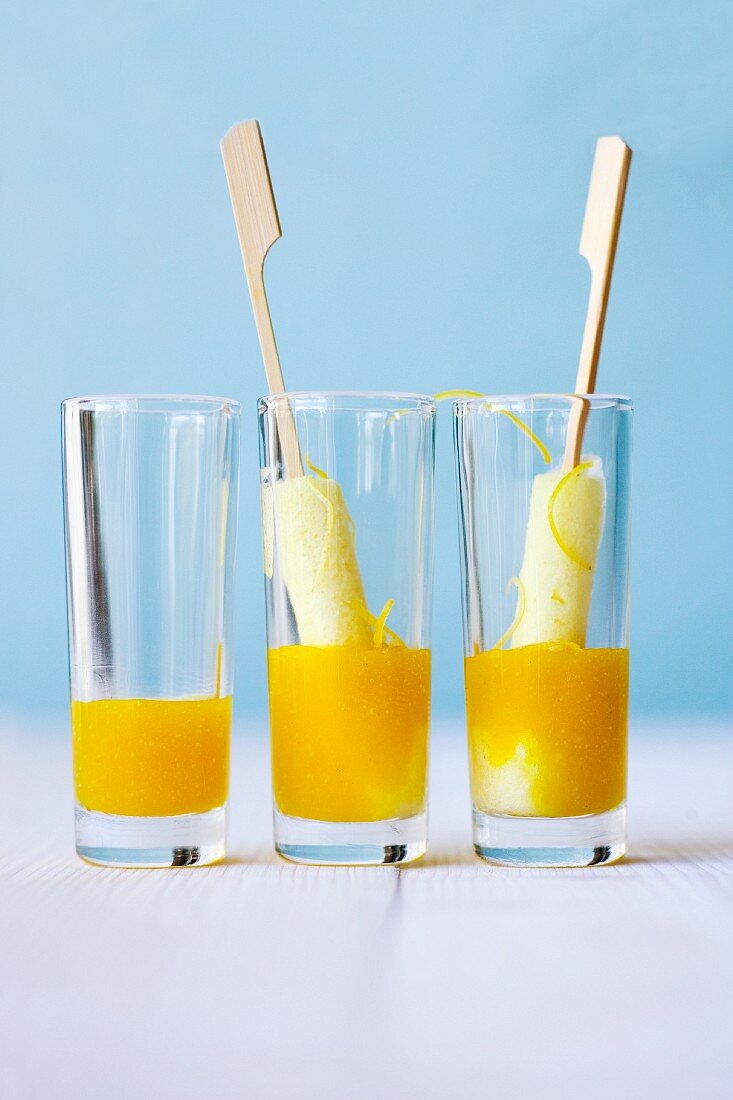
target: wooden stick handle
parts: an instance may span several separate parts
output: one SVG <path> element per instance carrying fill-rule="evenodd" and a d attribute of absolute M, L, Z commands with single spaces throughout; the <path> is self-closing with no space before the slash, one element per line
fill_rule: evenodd
<path fill-rule="evenodd" d="M 590 394 L 595 392 L 597 373 L 609 294 L 632 151 L 619 137 L 603 137 L 597 142 L 579 249 L 588 262 L 591 274 L 591 283 L 575 390 L 576 394 Z M 588 401 L 573 402 L 569 420 L 563 469 L 570 470 L 580 462 L 584 430 L 589 410 Z"/>
<path fill-rule="evenodd" d="M 282 236 L 260 128 L 257 121 L 251 120 L 234 125 L 221 140 L 221 148 L 233 211 L 270 394 L 284 394 L 285 388 L 264 283 L 264 262 L 269 248 Z M 291 476 L 302 476 L 303 470 L 294 418 L 289 405 L 284 401 L 276 410 L 278 430 L 286 472 Z"/>

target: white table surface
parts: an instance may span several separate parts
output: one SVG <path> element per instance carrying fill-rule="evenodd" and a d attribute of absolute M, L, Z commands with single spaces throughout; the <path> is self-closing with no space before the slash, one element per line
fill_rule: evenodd
<path fill-rule="evenodd" d="M 235 739 L 230 861 L 214 868 L 121 872 L 84 866 L 73 854 L 69 749 L 65 732 L 32 728 L 22 720 L 5 720 L 0 729 L 0 934 L 0 1096 L 2 1100 L 250 1098 L 254 1100 L 451 1100 L 455 1097 L 632 1098 L 731 1098 L 733 1088 L 733 728 L 697 723 L 637 727 L 632 738 L 630 793 L 630 857 L 621 865 L 569 871 L 493 869 L 471 854 L 465 755 L 461 731 L 438 726 L 433 742 L 431 843 L 428 858 L 409 868 L 333 869 L 298 867 L 276 859 L 270 848 L 268 755 L 263 727 Z"/>

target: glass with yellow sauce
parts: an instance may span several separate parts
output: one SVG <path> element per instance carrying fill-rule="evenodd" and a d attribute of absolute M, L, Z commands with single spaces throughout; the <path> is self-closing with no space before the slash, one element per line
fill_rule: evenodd
<path fill-rule="evenodd" d="M 264 565 L 266 578 L 269 695 L 276 849 L 286 858 L 305 863 L 352 864 L 401 863 L 420 857 L 426 848 L 428 743 L 430 694 L 429 608 L 432 561 L 434 400 L 420 395 L 344 393 L 308 393 L 264 398 L 260 403 Z M 300 466 L 290 471 L 280 453 L 279 434 L 284 416 L 293 417 L 300 449 Z"/>
<path fill-rule="evenodd" d="M 238 478 L 239 407 L 235 401 L 214 398 L 115 396 L 66 400 L 62 410 L 72 726 L 77 853 L 89 862 L 128 867 L 186 866 L 213 862 L 225 855 L 232 695 L 231 612 Z"/>
<path fill-rule="evenodd" d="M 479 856 L 498 863 L 539 866 L 580 866 L 610 862 L 624 855 L 629 667 L 628 629 L 629 487 L 631 405 L 627 398 L 590 396 L 581 462 L 565 463 L 566 430 L 574 398 L 529 395 L 455 402 L 454 412 L 462 545 L 466 706 L 475 850 Z"/>

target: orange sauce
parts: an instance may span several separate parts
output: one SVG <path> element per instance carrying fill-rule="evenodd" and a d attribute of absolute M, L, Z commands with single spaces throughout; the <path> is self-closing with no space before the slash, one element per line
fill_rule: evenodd
<path fill-rule="evenodd" d="M 134 816 L 163 816 L 205 812 L 223 805 L 227 800 L 232 699 L 227 697 L 195 700 L 117 699 L 86 702 L 71 701 L 75 790 L 77 801 L 88 809 L 107 813 Z"/>
<path fill-rule="evenodd" d="M 628 649 L 585 649 L 571 643 L 546 643 L 503 650 L 489 650 L 465 659 L 465 680 L 473 804 L 482 812 L 555 817 L 600 813 L 618 806 L 625 798 L 627 742 Z"/>
<path fill-rule="evenodd" d="M 286 815 L 330 822 L 386 820 L 411 816 L 423 810 L 426 796 L 430 679 L 430 651 L 397 646 L 369 647 L 345 645 L 319 647 L 296 645 L 268 650 L 273 782 L 276 806 Z"/>

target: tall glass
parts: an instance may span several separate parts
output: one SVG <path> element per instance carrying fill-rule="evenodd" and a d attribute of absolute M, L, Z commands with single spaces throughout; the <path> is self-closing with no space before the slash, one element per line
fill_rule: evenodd
<path fill-rule="evenodd" d="M 62 423 L 71 696 L 77 853 L 91 862 L 118 866 L 159 867 L 210 863 L 225 855 L 232 692 L 232 589 L 236 535 L 239 453 L 239 407 L 235 401 L 206 397 L 125 395 L 69 399 L 62 404 Z"/>
<path fill-rule="evenodd" d="M 457 401 L 454 406 L 463 588 L 466 700 L 475 852 L 496 863 L 542 866 L 583 866 L 616 860 L 625 852 L 628 667 L 629 492 L 632 405 L 625 397 L 595 396 L 582 400 L 565 396 L 530 395 Z M 566 448 L 568 425 L 587 417 L 580 461 Z"/>
<path fill-rule="evenodd" d="M 426 849 L 426 799 L 430 686 L 429 638 L 433 532 L 434 400 L 422 395 L 379 393 L 302 393 L 262 398 L 259 408 L 275 842 L 279 854 L 298 862 L 338 864 L 402 863 L 419 857 Z"/>

